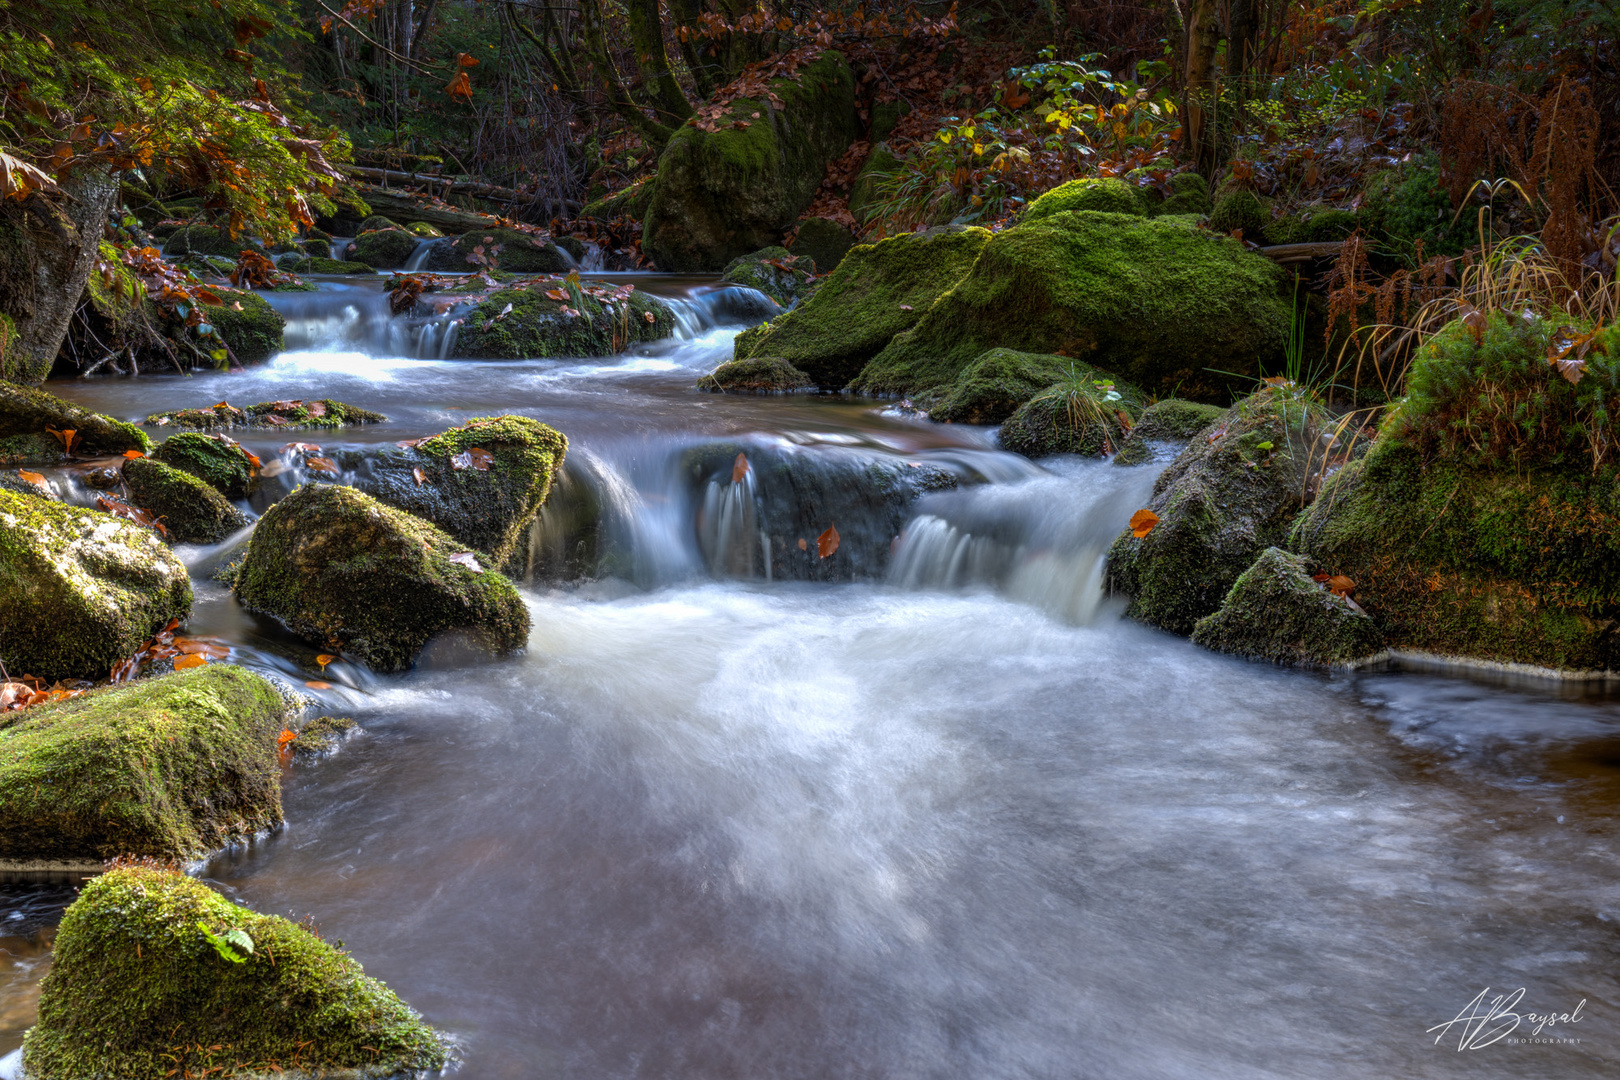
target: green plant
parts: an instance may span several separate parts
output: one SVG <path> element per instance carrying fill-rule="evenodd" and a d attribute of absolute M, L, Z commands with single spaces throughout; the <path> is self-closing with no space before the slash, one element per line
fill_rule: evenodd
<path fill-rule="evenodd" d="M 230 962 L 239 964 L 245 962 L 248 956 L 254 954 L 254 944 L 250 936 L 241 928 L 232 928 L 222 935 L 210 931 L 206 925 L 199 920 L 196 925 L 206 939 L 220 956 Z"/>

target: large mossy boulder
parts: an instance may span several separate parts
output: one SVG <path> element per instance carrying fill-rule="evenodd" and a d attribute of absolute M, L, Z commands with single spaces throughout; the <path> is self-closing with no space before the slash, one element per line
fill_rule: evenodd
<path fill-rule="evenodd" d="M 118 454 L 131 450 L 145 452 L 151 450 L 151 442 L 138 427 L 82 408 L 44 391 L 0 380 L 0 465 L 48 464 L 67 457 L 64 441 L 50 431 L 74 431 L 72 449 L 81 455 Z"/>
<path fill-rule="evenodd" d="M 588 283 L 561 300 L 547 293 L 569 293 L 561 278 L 536 281 L 497 291 L 478 303 L 467 315 L 456 338 L 454 353 L 457 358 L 485 359 L 524 359 L 558 357 L 595 357 L 619 354 L 633 344 L 672 337 L 676 324 L 673 309 L 663 301 L 632 286 L 613 287 Z"/>
<path fill-rule="evenodd" d="M 549 238 L 507 228 L 491 228 L 436 242 L 424 261 L 424 269 L 441 272 L 470 272 L 482 267 L 520 274 L 562 274 L 575 266 L 575 260 Z"/>
<path fill-rule="evenodd" d="M 259 522 L 245 557 L 231 575 L 235 595 L 245 609 L 278 619 L 295 634 L 385 672 L 406 670 L 429 641 L 442 634 L 459 633 L 471 646 L 492 654 L 508 654 L 524 647 L 529 629 L 528 612 L 510 580 L 480 562 L 471 548 L 430 523 L 352 488 L 328 484 L 306 484 L 270 508 Z"/>
<path fill-rule="evenodd" d="M 827 164 L 842 154 L 856 136 L 855 77 L 843 55 L 829 50 L 791 77 L 773 80 L 768 93 L 777 100 L 741 98 L 732 101 L 708 131 L 692 123 L 678 129 L 660 156 L 653 196 L 646 210 L 643 246 L 661 270 L 680 272 L 718 271 L 735 257 L 775 244 L 809 206 L 822 181 Z"/>
<path fill-rule="evenodd" d="M 1134 418 L 1141 412 L 1142 393 L 1126 384 L 1116 384 L 1108 374 L 1075 364 L 1064 380 L 1044 389 L 1019 406 L 1004 422 L 998 435 L 1002 448 L 1034 459 L 1062 453 L 1094 456 L 1117 453 L 1129 436 Z"/>
<path fill-rule="evenodd" d="M 815 275 L 815 262 L 812 258 L 796 256 L 781 246 L 772 246 L 735 259 L 724 268 L 722 279 L 725 283 L 756 289 L 772 299 L 780 307 L 789 307 Z"/>
<path fill-rule="evenodd" d="M 132 654 L 172 619 L 189 614 L 193 596 L 187 571 L 154 532 L 99 511 L 0 489 L 0 660 L 11 675 L 32 674 L 48 680 L 68 678 L 104 678 L 118 661 Z"/>
<path fill-rule="evenodd" d="M 248 524 L 248 519 L 219 492 L 207 483 L 195 476 L 151 458 L 129 460 L 123 465 L 122 476 L 134 503 L 150 512 L 161 521 L 173 540 L 184 543 L 217 544 Z"/>
<path fill-rule="evenodd" d="M 0 861 L 92 865 L 127 854 L 188 863 L 281 823 L 277 736 L 284 726 L 286 704 L 272 683 L 241 667 L 218 663 L 123 686 L 106 686 L 75 697 L 0 716 Z"/>
<path fill-rule="evenodd" d="M 258 484 L 260 471 L 258 461 L 229 436 L 196 432 L 180 432 L 168 438 L 151 453 L 152 459 L 196 477 L 230 499 L 246 498 Z"/>
<path fill-rule="evenodd" d="M 249 291 L 236 291 L 220 289 L 224 302 L 219 305 L 204 304 L 200 306 L 204 318 L 216 329 L 236 360 L 243 365 L 265 362 L 284 349 L 285 318 L 259 294 Z"/>
<path fill-rule="evenodd" d="M 38 1023 L 24 1038 L 23 1065 L 28 1080 L 85 1080 L 92 1077 L 144 1080 L 207 1075 L 378 1078 L 421 1074 L 446 1064 L 446 1043 L 385 985 L 365 975 L 359 962 L 306 927 L 231 902 L 201 882 L 173 870 L 123 864 L 89 882 L 63 916 L 55 941 L 51 971 L 41 985 Z"/>
<path fill-rule="evenodd" d="M 303 256 L 294 256 L 286 259 L 279 264 L 279 268 L 297 274 L 321 274 L 330 275 L 371 274 L 376 272 L 372 266 L 356 261 L 337 261 L 321 255 L 310 254 Z"/>
<path fill-rule="evenodd" d="M 1027 221 L 1040 220 L 1061 212 L 1078 211 L 1097 211 L 1141 216 L 1145 213 L 1144 204 L 1136 186 L 1124 180 L 1110 177 L 1072 180 L 1048 191 L 1030 204 L 1023 217 Z"/>
<path fill-rule="evenodd" d="M 390 223 L 362 232 L 347 247 L 345 253 L 349 260 L 375 267 L 388 269 L 404 267 L 421 241 L 414 234 Z M 387 219 L 367 219 L 383 221 Z"/>
<path fill-rule="evenodd" d="M 1288 545 L 1328 572 L 1353 579 L 1356 598 L 1386 634 L 1390 648 L 1580 672 L 1620 671 L 1620 475 L 1612 451 L 1620 440 L 1620 414 L 1612 399 L 1620 379 L 1620 330 L 1600 331 L 1598 340 L 1609 352 L 1589 351 L 1579 382 L 1572 383 L 1545 359 L 1559 323 L 1493 313 L 1476 341 L 1474 328 L 1455 322 L 1418 349 L 1407 377 L 1408 395 L 1395 406 L 1366 457 L 1351 462 L 1325 483 L 1316 501 L 1296 524 Z"/>
<path fill-rule="evenodd" d="M 1291 320 L 1280 270 L 1266 258 L 1246 252 L 1237 241 L 1197 230 L 1178 221 L 1099 212 L 1061 212 L 1000 232 L 984 246 L 970 272 L 930 308 L 915 328 L 895 337 L 854 380 L 851 390 L 878 395 L 913 395 L 951 384 L 966 365 L 992 347 L 1073 356 L 1113 373 L 1149 393 L 1197 398 L 1224 398 L 1236 377 L 1253 376 L 1281 354 Z M 802 362 L 772 344 L 771 349 L 810 371 Z"/>
<path fill-rule="evenodd" d="M 809 299 L 794 310 L 738 335 L 735 346 L 735 358 L 778 357 L 806 373 L 822 389 L 835 390 L 844 387 L 897 335 L 917 325 L 934 303 L 968 273 L 992 234 L 981 228 L 950 227 L 894 237 L 852 249 Z"/>
<path fill-rule="evenodd" d="M 1318 409 L 1290 386 L 1261 390 L 1233 407 L 1213 429 L 1194 440 L 1157 479 L 1148 507 L 1158 521 L 1143 537 L 1125 530 L 1110 549 L 1108 572 L 1112 590 L 1130 598 L 1128 615 L 1183 636 L 1190 633 L 1197 620 L 1216 611 L 1237 578 L 1266 547 L 1284 545 L 1293 518 L 1306 501 L 1314 454 L 1318 455 Z"/>
<path fill-rule="evenodd" d="M 1315 580 L 1307 559 L 1270 546 L 1238 577 L 1217 611 L 1196 622 L 1191 641 L 1205 648 L 1289 666 L 1322 667 L 1348 666 L 1366 661 L 1383 651 L 1383 637 L 1373 621 L 1346 598 Z"/>

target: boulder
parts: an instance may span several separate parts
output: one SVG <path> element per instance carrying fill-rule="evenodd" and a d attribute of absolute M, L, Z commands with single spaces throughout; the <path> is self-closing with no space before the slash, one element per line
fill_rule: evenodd
<path fill-rule="evenodd" d="M 230 499 L 246 498 L 259 483 L 259 462 L 228 436 L 181 432 L 169 437 L 151 453 L 152 459 L 197 477 Z"/>
<path fill-rule="evenodd" d="M 229 259 L 234 264 L 242 251 L 252 251 L 259 254 L 265 254 L 263 246 L 243 233 L 239 233 L 233 238 L 227 229 L 204 225 L 192 225 L 177 230 L 168 237 L 164 246 L 166 256 L 175 257 L 190 255 L 213 256 Z"/>
<path fill-rule="evenodd" d="M 402 227 L 393 220 L 386 216 L 378 214 L 373 214 L 362 220 L 356 233 L 361 234 L 369 232 L 388 229 L 398 229 Z"/>
<path fill-rule="evenodd" d="M 518 274 L 561 274 L 575 267 L 575 260 L 549 238 L 507 228 L 492 228 L 468 233 L 452 240 L 437 241 L 426 257 L 423 268 L 435 272 L 470 272 L 482 266 Z"/>
<path fill-rule="evenodd" d="M 1057 213 L 1072 211 L 1096 211 L 1140 216 L 1144 214 L 1144 203 L 1135 184 L 1116 178 L 1084 178 L 1070 181 L 1048 191 L 1036 199 L 1025 212 L 1023 220 L 1030 221 L 1043 219 Z"/>
<path fill-rule="evenodd" d="M 358 728 L 353 719 L 322 716 L 311 721 L 298 730 L 295 738 L 285 745 L 297 760 L 307 762 L 329 756 L 337 751 L 342 745 Z"/>
<path fill-rule="evenodd" d="M 130 450 L 145 452 L 151 450 L 152 443 L 138 427 L 82 408 L 46 392 L 0 381 L 0 465 L 49 464 L 67 457 L 65 444 L 48 430 L 73 431 L 73 451 L 87 455 L 114 455 Z"/>
<path fill-rule="evenodd" d="M 747 359 L 726 361 L 699 382 L 699 388 L 716 392 L 764 394 L 794 392 L 812 389 L 814 385 L 807 375 L 780 358 L 770 357 L 752 357 Z"/>
<path fill-rule="evenodd" d="M 1257 242 L 1261 239 L 1265 229 L 1273 221 L 1269 205 L 1254 192 L 1246 189 L 1229 190 L 1218 197 L 1209 216 L 1208 226 L 1211 231 L 1226 234 L 1241 230 L 1245 238 Z"/>
<path fill-rule="evenodd" d="M 1236 580 L 1218 610 L 1196 622 L 1191 641 L 1207 649 L 1290 666 L 1317 667 L 1355 666 L 1377 656 L 1383 649 L 1383 636 L 1370 618 L 1346 599 L 1315 580 L 1307 559 L 1270 546 Z"/>
<path fill-rule="evenodd" d="M 347 247 L 345 253 L 350 260 L 374 267 L 388 269 L 401 268 L 405 266 L 421 241 L 418 237 L 406 230 L 395 226 L 389 225 L 369 231 L 363 231 Z"/>
<path fill-rule="evenodd" d="M 852 249 L 834 272 L 827 276 L 811 298 L 792 311 L 738 335 L 735 346 L 735 358 L 778 357 L 806 373 L 819 386 L 830 391 L 844 387 L 898 334 L 916 326 L 936 301 L 966 275 L 992 236 L 986 229 L 947 227 L 890 238 Z"/>
<path fill-rule="evenodd" d="M 1074 383 L 1090 388 L 1093 381 L 1112 383 L 1113 377 L 1081 362 L 1058 356 L 1023 353 L 1008 349 L 990 349 L 969 363 L 949 386 L 915 399 L 914 404 L 928 411 L 931 419 L 941 422 L 958 422 L 976 424 L 997 424 L 1007 420 L 1023 405 L 1047 388 L 1059 383 Z"/>
<path fill-rule="evenodd" d="M 773 246 L 739 257 L 727 265 L 722 274 L 722 280 L 727 283 L 756 289 L 772 299 L 779 307 L 789 307 L 815 275 L 815 262 L 811 259 L 793 255 L 785 247 Z"/>
<path fill-rule="evenodd" d="M 285 319 L 261 295 L 250 291 L 222 289 L 215 290 L 225 299 L 221 305 L 201 304 L 200 308 L 206 321 L 215 327 L 237 362 L 244 365 L 263 362 L 281 352 L 284 346 Z"/>
<path fill-rule="evenodd" d="M 331 399 L 294 399 L 271 402 L 263 402 L 239 408 L 222 402 L 207 408 L 185 409 L 150 415 L 144 421 L 145 425 L 203 432 L 230 430 L 239 428 L 285 430 L 319 429 L 324 430 L 381 422 L 388 419 L 381 414 Z"/>
<path fill-rule="evenodd" d="M 1072 356 L 1111 372 L 1151 393 L 1221 399 L 1235 381 L 1258 375 L 1262 365 L 1280 358 L 1293 313 L 1282 292 L 1283 274 L 1269 259 L 1246 252 L 1240 243 L 1169 220 L 1088 211 L 1058 213 L 1008 229 L 987 242 L 969 273 L 929 309 L 913 329 L 898 335 L 863 370 L 850 389 L 869 394 L 915 394 L 952 383 L 963 368 L 990 347 Z M 815 376 L 816 372 L 774 344 L 771 348 Z"/>
<path fill-rule="evenodd" d="M 270 508 L 259 522 L 244 559 L 229 574 L 236 597 L 245 609 L 278 619 L 295 634 L 385 672 L 405 670 L 431 638 L 458 631 L 474 646 L 489 653 L 508 654 L 524 647 L 529 629 L 529 615 L 511 581 L 483 565 L 472 550 L 434 525 L 354 489 L 330 484 L 306 484 Z"/>
<path fill-rule="evenodd" d="M 1161 201 L 1153 202 L 1150 212 L 1156 216 L 1187 215 L 1207 215 L 1214 209 L 1207 182 L 1198 172 L 1183 172 L 1170 177 L 1168 184 L 1172 193 Z"/>
<path fill-rule="evenodd" d="M 188 862 L 282 823 L 276 738 L 284 725 L 286 705 L 273 684 L 235 664 L 215 664 L 120 686 L 107 686 L 70 698 L 0 716 L 0 859 L 12 863 L 96 865 L 109 858 L 128 855 Z"/>
<path fill-rule="evenodd" d="M 423 221 L 417 221 L 404 226 L 409 232 L 420 239 L 437 239 L 445 237 L 445 233 L 430 223 Z"/>
<path fill-rule="evenodd" d="M 1140 464 L 1154 459 L 1158 449 L 1174 444 L 1185 444 L 1216 423 L 1226 414 L 1221 407 L 1169 397 L 1146 408 L 1128 433 L 1115 458 L 1115 464 L 1122 465 Z"/>
<path fill-rule="evenodd" d="M 325 274 L 332 275 L 355 274 L 372 274 L 376 272 L 372 267 L 362 262 L 333 260 L 322 255 L 312 253 L 308 255 L 291 257 L 279 264 L 278 268 L 299 274 Z"/>
<path fill-rule="evenodd" d="M 1057 384 L 1048 387 L 1017 408 L 1001 427 L 999 438 L 1002 448 L 1034 458 L 1060 454 L 1095 456 L 1117 452 L 1129 436 L 1132 418 L 1140 414 L 1142 393 L 1127 384 L 1116 384 L 1108 374 L 1076 364 L 1077 370 Z"/>
<path fill-rule="evenodd" d="M 38 1023 L 25 1037 L 22 1065 L 29 1080 L 81 1080 L 92 1076 L 144 1080 L 215 1074 L 226 1061 L 229 1075 L 348 1078 L 418 1075 L 445 1065 L 445 1042 L 385 985 L 365 975 L 359 962 L 306 927 L 235 904 L 199 881 L 167 868 L 125 863 L 89 882 L 64 914 L 54 942 L 52 968 L 41 985 Z"/>
<path fill-rule="evenodd" d="M 843 153 L 856 136 L 855 78 L 846 59 L 829 50 L 791 77 L 775 79 L 770 85 L 771 100 L 747 98 L 734 99 L 714 121 L 712 131 L 691 124 L 678 128 L 659 159 L 653 196 L 646 211 L 643 246 L 661 270 L 679 272 L 718 271 L 735 257 L 776 243 L 811 203 L 829 164 Z"/>
<path fill-rule="evenodd" d="M 162 522 L 172 540 L 185 543 L 217 544 L 248 524 L 248 518 L 211 486 L 195 476 L 151 458 L 140 458 L 125 462 L 122 474 L 133 502 L 151 513 Z"/>
<path fill-rule="evenodd" d="M 1148 508 L 1159 521 L 1143 538 L 1124 531 L 1109 550 L 1110 588 L 1130 599 L 1128 615 L 1177 634 L 1189 635 L 1198 619 L 1215 612 L 1237 578 L 1266 547 L 1284 545 L 1292 519 L 1306 501 L 1313 454 L 1318 454 L 1319 409 L 1291 387 L 1260 390 L 1232 408 L 1210 433 L 1192 442 L 1158 478 Z"/>
<path fill-rule="evenodd" d="M 172 619 L 188 615 L 193 598 L 187 570 L 153 532 L 103 512 L 0 489 L 0 660 L 12 675 L 31 674 L 50 680 L 66 678 L 103 678 L 118 661 L 132 654 Z"/>
<path fill-rule="evenodd" d="M 848 200 L 849 212 L 859 221 L 865 221 L 872 210 L 876 208 L 880 200 L 879 188 L 883 181 L 900 168 L 901 161 L 884 143 L 878 143 L 872 150 L 853 183 Z"/>
<path fill-rule="evenodd" d="M 577 294 L 558 301 L 547 292 L 569 292 L 562 279 L 548 279 L 524 283 L 496 292 L 478 303 L 466 317 L 456 338 L 454 351 L 457 358 L 514 359 L 611 356 L 624 351 L 629 345 L 671 337 L 675 330 L 675 314 L 667 303 L 635 287 L 584 283 Z"/>
<path fill-rule="evenodd" d="M 835 269 L 845 256 L 859 241 L 849 229 L 827 218 L 813 217 L 804 220 L 798 224 L 793 242 L 789 249 L 793 255 L 810 260 L 816 274 L 826 274 Z"/>

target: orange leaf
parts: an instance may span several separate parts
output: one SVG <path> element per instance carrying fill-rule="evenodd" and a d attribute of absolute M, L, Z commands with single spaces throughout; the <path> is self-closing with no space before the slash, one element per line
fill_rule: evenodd
<path fill-rule="evenodd" d="M 750 470 L 750 465 L 744 453 L 739 453 L 734 463 L 732 474 L 732 484 L 740 483 L 747 475 Z"/>
<path fill-rule="evenodd" d="M 25 470 L 18 470 L 18 476 L 22 479 L 37 486 L 46 487 L 47 483 L 45 476 L 36 472 Z"/>
<path fill-rule="evenodd" d="M 837 551 L 840 541 L 840 537 L 834 524 L 818 537 L 817 545 L 820 558 L 824 559 L 830 557 Z"/>
<path fill-rule="evenodd" d="M 283 729 L 279 735 L 277 741 L 278 750 L 287 747 L 285 746 L 297 738 L 297 734 L 289 729 Z"/>
<path fill-rule="evenodd" d="M 174 663 L 174 668 L 178 671 L 202 666 L 208 663 L 207 656 L 198 653 L 181 655 Z"/>
<path fill-rule="evenodd" d="M 1354 581 L 1343 575 L 1335 575 L 1328 578 L 1324 584 L 1332 594 L 1339 596 L 1348 596 L 1356 587 Z"/>
<path fill-rule="evenodd" d="M 142 458 L 145 456 L 143 452 L 135 450 L 125 451 L 123 456 L 128 460 L 132 460 Z"/>
<path fill-rule="evenodd" d="M 310 469 L 335 474 L 339 472 L 337 464 L 327 457 L 311 456 L 305 460 L 305 466 Z"/>
<path fill-rule="evenodd" d="M 55 436 L 62 442 L 65 450 L 71 452 L 74 439 L 77 434 L 76 429 L 70 429 L 58 430 L 47 426 L 46 431 Z"/>
<path fill-rule="evenodd" d="M 333 688 L 331 683 L 320 681 L 306 681 L 304 685 L 309 688 L 320 690 L 329 690 Z"/>
<path fill-rule="evenodd" d="M 809 550 L 807 542 L 804 538 L 800 538 L 797 542 L 798 550 L 805 551 Z"/>
<path fill-rule="evenodd" d="M 317 664 L 323 669 L 332 662 L 338 658 L 333 654 L 321 654 L 316 657 Z"/>
<path fill-rule="evenodd" d="M 1159 522 L 1158 516 L 1150 510 L 1142 509 L 1133 514 L 1129 522 L 1133 535 L 1138 538 L 1145 537 Z"/>

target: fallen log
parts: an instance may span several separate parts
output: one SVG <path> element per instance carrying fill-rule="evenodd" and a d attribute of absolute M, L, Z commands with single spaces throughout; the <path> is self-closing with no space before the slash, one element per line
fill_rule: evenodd
<path fill-rule="evenodd" d="M 1279 263 L 1288 263 L 1303 262 L 1318 258 L 1336 257 L 1342 252 L 1344 241 L 1329 242 L 1300 243 L 1265 246 L 1259 248 L 1257 252 Z"/>
<path fill-rule="evenodd" d="M 450 235 L 459 235 L 480 229 L 493 227 L 496 219 L 492 216 L 425 201 L 420 195 L 398 191 L 390 191 L 367 184 L 359 184 L 356 188 L 374 212 L 402 224 L 421 222 L 431 225 Z"/>
<path fill-rule="evenodd" d="M 514 205 L 527 205 L 536 201 L 536 196 L 496 185 L 468 180 L 457 180 L 432 174 L 414 173 L 350 165 L 349 173 L 376 184 L 400 184 L 425 187 L 429 192 L 442 198 L 449 194 L 464 195 Z M 581 205 L 578 201 L 552 198 L 551 202 L 573 211 L 580 209 Z"/>

